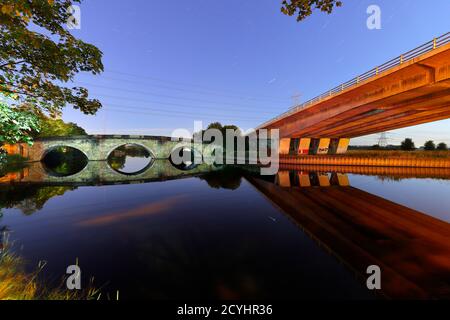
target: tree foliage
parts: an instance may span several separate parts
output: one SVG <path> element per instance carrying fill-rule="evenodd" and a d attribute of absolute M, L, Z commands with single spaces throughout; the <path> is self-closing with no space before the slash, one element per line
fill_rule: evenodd
<path fill-rule="evenodd" d="M 335 7 L 342 7 L 342 1 L 336 0 L 283 0 L 282 5 L 281 12 L 286 15 L 291 16 L 297 15 L 297 21 L 301 21 L 312 14 L 313 10 L 318 9 L 329 14 L 333 11 Z"/>
<path fill-rule="evenodd" d="M 75 123 L 71 122 L 67 123 L 60 119 L 54 119 L 47 117 L 40 117 L 40 124 L 41 130 L 33 137 L 38 138 L 61 136 L 72 136 L 87 135 L 86 131 Z"/>
<path fill-rule="evenodd" d="M 5 103 L 0 101 L 0 146 L 5 143 L 14 144 L 12 143 L 22 142 L 31 143 L 32 139 L 31 136 L 34 132 L 38 132 L 40 128 L 38 116 L 28 111 L 19 109 L 15 107 L 11 107 Z"/>
<path fill-rule="evenodd" d="M 448 147 L 446 143 L 442 142 L 441 143 L 440 142 L 436 148 L 437 150 L 444 151 L 448 150 Z"/>
<path fill-rule="evenodd" d="M 64 27 L 70 16 L 70 6 L 82 0 L 0 0 L 0 92 L 14 93 L 17 105 L 26 106 L 36 106 L 52 115 L 60 114 L 63 107 L 68 104 L 86 114 L 93 114 L 101 107 L 101 103 L 95 99 L 89 99 L 87 89 L 80 87 L 70 87 L 63 85 L 71 80 L 79 72 L 84 71 L 96 74 L 103 71 L 102 59 L 102 52 L 94 46 L 76 38 Z"/>
<path fill-rule="evenodd" d="M 424 148 L 427 151 L 433 151 L 437 148 L 436 147 L 435 143 L 431 140 L 430 140 L 426 142 L 425 141 Z"/>
<path fill-rule="evenodd" d="M 401 144 L 401 149 L 407 151 L 415 150 L 415 145 L 412 139 L 410 138 L 406 138 Z"/>
<path fill-rule="evenodd" d="M 219 122 L 213 122 L 208 125 L 207 130 L 211 129 L 216 129 L 220 131 L 225 143 L 227 129 L 233 130 L 237 135 L 241 135 L 242 133 L 240 129 L 235 125 L 223 125 Z M 202 139 L 204 134 L 205 130 L 203 130 L 199 132 L 195 132 L 193 135 L 194 138 L 198 138 Z"/>

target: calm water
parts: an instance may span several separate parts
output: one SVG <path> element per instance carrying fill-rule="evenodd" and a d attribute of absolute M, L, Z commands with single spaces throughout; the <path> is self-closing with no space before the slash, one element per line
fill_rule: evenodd
<path fill-rule="evenodd" d="M 5 177 L 0 187 L 2 214 L 0 228 L 4 227 L 15 252 L 26 259 L 28 270 L 32 271 L 41 259 L 48 262 L 40 276 L 50 285 L 59 284 L 64 276 L 66 268 L 78 259 L 84 284 L 92 277 L 104 292 L 114 293 L 119 289 L 121 299 L 148 298 L 201 298 L 224 299 L 247 298 L 374 299 L 387 295 L 394 298 L 411 297 L 449 298 L 450 276 L 449 260 L 450 176 L 447 172 L 394 173 L 381 175 L 327 172 L 318 174 L 313 169 L 283 170 L 276 176 L 263 177 L 238 169 L 231 168 L 197 171 L 193 177 L 182 171 L 173 172 L 169 163 L 156 163 L 146 170 L 160 170 L 156 175 L 139 175 L 139 183 L 131 176 L 124 180 L 118 175 L 103 173 L 90 182 L 89 174 L 95 175 L 102 168 L 83 173 L 83 181 L 76 175 L 61 179 L 59 184 L 53 180 L 48 169 L 33 167 L 27 172 L 10 176 L 15 182 L 8 183 Z M 386 270 L 382 292 L 376 295 L 366 288 L 365 268 L 374 262 Z M 149 166 L 146 159 L 130 158 L 121 169 L 128 173 L 140 166 Z M 107 163 L 96 164 L 110 170 Z"/>

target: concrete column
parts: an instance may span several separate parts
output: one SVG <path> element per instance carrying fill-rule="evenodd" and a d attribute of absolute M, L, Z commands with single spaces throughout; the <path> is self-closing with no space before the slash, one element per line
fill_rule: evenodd
<path fill-rule="evenodd" d="M 321 138 L 319 144 L 318 151 L 317 149 L 317 154 L 328 154 L 329 147 L 331 139 L 329 138 Z"/>
<path fill-rule="evenodd" d="M 280 138 L 279 153 L 281 155 L 288 155 L 289 153 L 290 147 L 290 143 L 291 139 L 289 138 L 282 138 L 281 140 Z"/>
<path fill-rule="evenodd" d="M 298 152 L 299 155 L 305 155 L 309 154 L 310 145 L 311 143 L 311 139 L 309 138 L 301 138 L 299 143 Z"/>
<path fill-rule="evenodd" d="M 339 141 L 338 147 L 336 153 L 339 154 L 343 154 L 347 152 L 350 140 L 349 138 L 341 138 Z"/>

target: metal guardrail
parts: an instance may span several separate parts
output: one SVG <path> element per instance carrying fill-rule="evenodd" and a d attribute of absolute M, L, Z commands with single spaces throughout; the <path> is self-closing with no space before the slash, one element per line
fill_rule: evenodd
<path fill-rule="evenodd" d="M 401 65 L 417 57 L 450 43 L 450 32 L 447 33 L 424 44 L 387 62 L 370 70 L 320 95 L 292 108 L 278 116 L 266 122 L 258 127 L 260 128 L 264 127 L 275 121 L 276 121 L 316 103 L 317 103 L 325 99 L 338 94 L 349 88 L 362 83 L 371 78 L 379 75 L 393 68 Z"/>

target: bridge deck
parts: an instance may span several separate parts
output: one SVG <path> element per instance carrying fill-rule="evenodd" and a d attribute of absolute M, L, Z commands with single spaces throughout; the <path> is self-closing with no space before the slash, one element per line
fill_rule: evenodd
<path fill-rule="evenodd" d="M 280 137 L 350 138 L 450 118 L 450 33 L 441 37 L 391 61 L 334 89 L 267 122 L 258 128 L 280 129 Z"/>

